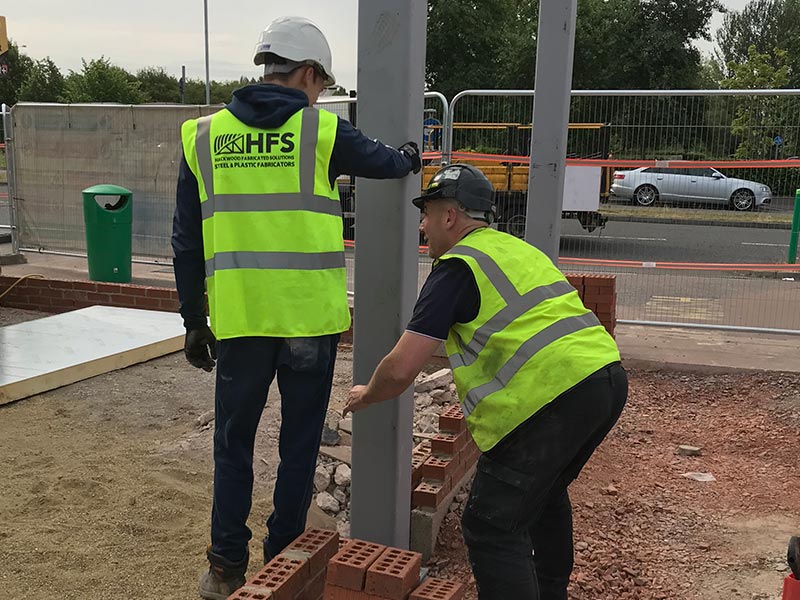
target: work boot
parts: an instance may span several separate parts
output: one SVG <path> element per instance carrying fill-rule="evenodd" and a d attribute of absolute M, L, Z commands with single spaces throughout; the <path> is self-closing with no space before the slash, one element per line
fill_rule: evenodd
<path fill-rule="evenodd" d="M 796 579 L 800 580 L 800 536 L 793 536 L 790 540 L 787 552 L 787 561 L 790 568 Z"/>
<path fill-rule="evenodd" d="M 199 596 L 205 600 L 226 600 L 231 594 L 244 585 L 249 556 L 247 554 L 240 562 L 232 562 L 217 554 L 213 553 L 209 547 L 206 554 L 210 564 L 209 571 L 201 577 L 199 585 Z"/>

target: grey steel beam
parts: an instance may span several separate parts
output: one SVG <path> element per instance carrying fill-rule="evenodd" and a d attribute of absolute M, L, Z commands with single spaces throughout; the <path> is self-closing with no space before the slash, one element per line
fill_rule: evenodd
<path fill-rule="evenodd" d="M 541 250 L 557 263 L 558 257 L 566 161 L 566 153 L 577 6 L 577 0 L 550 0 L 539 4 L 539 15 L 533 120 L 525 240 Z"/>
<path fill-rule="evenodd" d="M 410 176 L 401 180 L 381 181 L 359 179 L 356 188 L 356 222 L 354 334 L 354 384 L 365 384 L 380 360 L 394 345 L 404 330 L 417 294 L 418 244 L 418 214 L 409 201 L 420 192 L 420 176 Z M 359 2 L 358 91 L 357 117 L 359 128 L 385 142 L 397 146 L 408 140 L 421 141 L 422 126 L 427 2 L 423 0 L 370 0 Z M 353 430 L 353 472 L 351 506 L 351 536 L 399 547 L 407 547 L 409 542 L 413 398 L 411 390 L 406 390 L 399 398 L 371 407 L 354 415 Z"/>

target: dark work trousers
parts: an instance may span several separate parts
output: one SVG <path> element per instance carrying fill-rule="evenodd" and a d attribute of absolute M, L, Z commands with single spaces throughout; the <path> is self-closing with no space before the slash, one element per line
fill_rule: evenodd
<path fill-rule="evenodd" d="M 273 500 L 273 511 L 267 522 L 268 535 L 264 542 L 265 551 L 274 556 L 304 531 L 313 491 L 313 481 L 322 432 L 330 395 L 339 334 L 308 338 L 285 338 L 249 337 L 222 340 L 218 341 L 215 404 L 214 456 L 215 466 L 211 530 L 212 552 L 236 563 L 246 556 L 251 533 L 246 524 L 252 505 L 254 443 L 257 429 L 267 398 L 269 388 L 276 374 L 281 398 L 280 460 Z"/>
<path fill-rule="evenodd" d="M 462 528 L 478 590 L 479 600 L 566 600 L 568 583 L 573 565 L 572 513 L 567 488 L 618 419 L 627 399 L 628 384 L 626 373 L 618 362 L 598 371 L 557 398 L 525 422 L 479 459 L 477 471 L 462 521 Z"/>

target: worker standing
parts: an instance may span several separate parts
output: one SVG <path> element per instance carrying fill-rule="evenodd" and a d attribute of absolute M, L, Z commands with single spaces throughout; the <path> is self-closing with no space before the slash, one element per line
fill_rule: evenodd
<path fill-rule="evenodd" d="M 628 385 L 616 344 L 592 312 L 586 309 L 577 293 L 546 255 L 523 241 L 488 227 L 495 218 L 494 189 L 484 175 L 472 166 L 454 164 L 436 172 L 424 194 L 412 202 L 423 212 L 420 226 L 435 264 L 421 291 L 410 322 L 394 349 L 381 361 L 368 384 L 352 387 L 345 413 L 398 396 L 413 380 L 441 343 L 445 342 L 461 407 L 471 434 L 482 453 L 461 522 L 480 600 L 566 600 L 568 583 L 573 564 L 572 515 L 567 488 L 618 419 L 626 401 Z"/>
<path fill-rule="evenodd" d="M 397 150 L 367 137 L 332 113 L 312 107 L 325 87 L 335 84 L 328 42 L 315 24 L 299 16 L 275 19 L 262 33 L 255 50 L 254 64 L 264 66 L 263 83 L 238 88 L 229 104 L 211 116 L 187 121 L 181 127 L 183 158 L 180 169 L 172 240 L 176 281 L 186 332 L 185 354 L 190 364 L 210 372 L 216 364 L 213 503 L 211 521 L 211 543 L 206 553 L 211 567 L 200 580 L 200 597 L 210 600 L 223 600 L 244 583 L 251 532 L 246 525 L 252 502 L 254 440 L 270 386 L 277 373 L 281 402 L 280 461 L 263 551 L 265 563 L 303 532 L 313 491 L 313 478 L 331 389 L 338 338 L 350 325 L 340 203 L 336 179 L 343 174 L 374 178 L 401 178 L 422 168 L 417 145 L 410 141 Z M 210 329 L 207 323 L 204 293 L 207 288 Z"/>

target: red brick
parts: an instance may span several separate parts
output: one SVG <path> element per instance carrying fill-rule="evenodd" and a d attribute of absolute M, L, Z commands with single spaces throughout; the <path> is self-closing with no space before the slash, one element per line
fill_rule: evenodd
<path fill-rule="evenodd" d="M 247 582 L 247 585 L 272 591 L 272 600 L 292 600 L 310 578 L 308 561 L 279 555 L 275 557 Z"/>
<path fill-rule="evenodd" d="M 367 570 L 371 565 L 382 553 L 386 547 L 382 545 L 359 540 L 350 540 L 352 541 L 339 551 L 328 563 L 326 583 L 332 585 L 358 591 L 363 590 Z"/>
<path fill-rule="evenodd" d="M 431 508 L 435 509 L 444 499 L 448 491 L 444 484 L 436 483 L 429 483 L 423 481 L 415 488 L 412 494 L 412 506 L 416 507 Z"/>
<path fill-rule="evenodd" d="M 584 275 L 580 274 L 565 274 L 565 277 L 570 284 L 574 286 L 583 286 L 584 280 Z"/>
<path fill-rule="evenodd" d="M 431 454 L 443 456 L 455 456 L 464 443 L 463 434 L 458 434 L 438 433 L 431 440 Z"/>
<path fill-rule="evenodd" d="M 300 551 L 308 553 L 308 557 L 310 572 L 310 577 L 314 577 L 318 573 L 325 570 L 327 563 L 339 551 L 339 534 L 335 531 L 320 529 L 308 529 L 288 546 L 284 551 Z"/>
<path fill-rule="evenodd" d="M 407 551 L 394 548 L 387 548 L 379 558 L 370 567 L 367 571 L 365 589 L 367 593 L 391 600 L 405 600 L 410 592 L 419 582 L 421 563 L 421 553 Z"/>
<path fill-rule="evenodd" d="M 338 551 L 340 551 L 353 540 L 349 539 L 351 538 L 348 538 L 340 536 L 339 538 L 338 547 Z"/>
<path fill-rule="evenodd" d="M 466 430 L 466 421 L 459 405 L 453 405 L 441 413 L 439 417 L 439 428 L 440 432 L 457 434 Z"/>
<path fill-rule="evenodd" d="M 430 577 L 424 580 L 420 586 L 413 591 L 408 600 L 462 600 L 465 595 L 465 588 L 463 584 L 458 582 Z"/>
<path fill-rule="evenodd" d="M 584 280 L 585 285 L 600 288 L 613 289 L 615 288 L 616 278 L 614 275 L 597 274 L 596 275 L 586 276 Z"/>
<path fill-rule="evenodd" d="M 110 297 L 108 294 L 104 294 L 95 292 L 89 292 L 87 295 L 87 300 L 96 304 L 108 304 L 110 301 Z"/>
<path fill-rule="evenodd" d="M 147 296 L 148 287 L 143 286 L 131 285 L 122 285 L 122 293 L 132 296 L 136 296 L 143 297 Z"/>
<path fill-rule="evenodd" d="M 430 479 L 444 482 L 449 479 L 453 479 L 453 475 L 457 468 L 459 462 L 457 457 L 449 458 L 442 458 L 435 456 L 429 456 L 423 464 L 420 470 L 423 479 Z"/>
<path fill-rule="evenodd" d="M 299 593 L 295 596 L 296 600 L 320 600 L 323 596 L 325 585 L 326 571 L 323 569 L 312 579 L 306 583 Z"/>
<path fill-rule="evenodd" d="M 267 589 L 254 587 L 246 585 L 237 590 L 235 593 L 228 597 L 228 600 L 273 600 L 273 593 Z"/>
<path fill-rule="evenodd" d="M 136 297 L 134 302 L 135 308 L 152 309 L 160 309 L 160 300 L 151 298 L 141 297 Z"/>
<path fill-rule="evenodd" d="M 363 591 L 358 591 L 332 585 L 326 583 L 323 598 L 323 600 L 386 600 Z"/>
<path fill-rule="evenodd" d="M 467 469 L 468 463 L 460 459 L 457 461 L 457 465 L 451 476 L 452 478 L 452 483 L 453 487 L 457 486 L 466 473 Z"/>
<path fill-rule="evenodd" d="M 116 294 L 121 294 L 123 286 L 119 284 L 109 283 L 97 283 L 97 291 L 101 293 Z"/>
<path fill-rule="evenodd" d="M 425 461 L 430 455 L 430 449 L 419 446 L 412 451 L 412 488 L 416 486 L 422 479 L 422 466 Z"/>
<path fill-rule="evenodd" d="M 149 297 L 162 299 L 167 298 L 171 298 L 175 290 L 168 288 L 148 287 L 146 290 L 146 296 Z"/>

